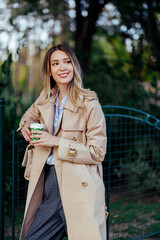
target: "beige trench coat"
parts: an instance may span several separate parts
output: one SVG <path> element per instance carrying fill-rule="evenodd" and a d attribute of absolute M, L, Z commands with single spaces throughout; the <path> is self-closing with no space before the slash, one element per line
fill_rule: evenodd
<path fill-rule="evenodd" d="M 59 147 L 54 147 L 54 159 L 56 172 L 63 206 L 67 224 L 68 234 L 68 240 L 106 240 L 105 200 L 105 190 L 103 182 L 102 169 L 101 163 L 104 159 L 106 148 L 106 127 L 104 115 L 97 99 L 91 97 L 87 97 L 84 102 L 86 110 L 83 115 L 79 113 L 78 108 L 75 108 L 69 100 L 64 107 L 61 120 L 56 130 L 55 135 L 60 137 Z M 29 180 L 28 190 L 24 218 L 21 231 L 20 240 L 24 240 L 34 218 L 36 212 L 42 201 L 44 181 L 44 166 L 51 149 L 50 147 L 28 145 L 22 164 L 22 166 L 26 166 L 25 173 L 25 178 Z M 20 129 L 25 123 L 39 122 L 44 124 L 46 130 L 52 134 L 55 96 L 55 89 L 51 89 L 53 90 L 49 101 L 45 104 L 41 105 L 39 103 L 44 97 L 44 93 L 43 90 L 39 97 L 26 112 L 23 116 L 20 122 Z"/>

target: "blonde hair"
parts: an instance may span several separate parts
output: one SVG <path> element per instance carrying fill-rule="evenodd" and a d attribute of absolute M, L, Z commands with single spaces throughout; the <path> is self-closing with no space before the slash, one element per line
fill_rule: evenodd
<path fill-rule="evenodd" d="M 72 80 L 70 82 L 68 87 L 69 93 L 69 99 L 74 106 L 76 107 L 78 106 L 82 111 L 84 110 L 83 101 L 86 96 L 93 97 L 97 98 L 97 94 L 93 91 L 89 91 L 91 90 L 83 88 L 82 77 L 82 73 L 80 65 L 78 60 L 74 52 L 65 44 L 59 44 L 61 45 L 54 46 L 49 49 L 46 53 L 44 58 L 42 71 L 43 71 L 44 90 L 44 94 L 45 100 L 43 103 L 49 100 L 52 87 L 56 87 L 56 83 L 52 76 L 50 74 L 50 67 L 51 69 L 50 62 L 51 55 L 54 51 L 59 50 L 64 51 L 68 56 L 70 59 L 73 66 L 74 71 L 74 75 Z"/>

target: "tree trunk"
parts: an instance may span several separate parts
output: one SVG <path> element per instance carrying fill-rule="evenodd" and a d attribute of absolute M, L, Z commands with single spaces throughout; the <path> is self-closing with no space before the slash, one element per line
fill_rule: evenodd
<path fill-rule="evenodd" d="M 158 28 L 156 20 L 155 15 L 152 4 L 153 4 L 153 0 L 147 0 L 148 10 L 148 32 L 149 40 L 151 44 L 153 49 L 153 53 L 156 58 L 156 62 L 157 70 L 160 69 L 160 52 L 159 47 L 160 37 Z"/>
<path fill-rule="evenodd" d="M 96 23 L 102 10 L 104 6 L 104 5 L 108 3 L 108 0 L 103 1 L 95 0 L 89 0 L 88 3 L 89 6 L 86 10 L 88 11 L 88 15 L 85 17 L 82 16 L 82 8 L 84 8 L 80 0 L 75 0 L 76 4 L 76 24 L 75 43 L 75 50 L 79 58 L 84 71 L 86 71 L 89 61 L 91 46 L 93 36 L 96 30 Z"/>

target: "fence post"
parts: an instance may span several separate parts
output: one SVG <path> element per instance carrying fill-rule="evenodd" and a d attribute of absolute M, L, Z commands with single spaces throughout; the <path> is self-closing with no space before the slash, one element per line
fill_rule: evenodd
<path fill-rule="evenodd" d="M 0 99 L 0 239 L 4 239 L 4 151 L 3 153 L 4 149 L 4 101 L 1 97 Z"/>
<path fill-rule="evenodd" d="M 15 163 L 15 132 L 16 131 L 12 130 L 12 240 L 16 239 L 15 238 L 15 169 L 14 171 Z"/>
<path fill-rule="evenodd" d="M 110 176 L 111 160 L 111 134 L 112 122 L 112 118 L 113 117 L 109 116 L 108 123 L 108 143 L 107 158 L 108 165 L 106 166 L 108 167 L 107 171 L 108 169 L 107 173 L 108 177 L 107 184 L 107 211 L 110 212 Z M 107 220 L 107 240 L 109 240 L 109 221 L 110 215 L 109 213 Z"/>

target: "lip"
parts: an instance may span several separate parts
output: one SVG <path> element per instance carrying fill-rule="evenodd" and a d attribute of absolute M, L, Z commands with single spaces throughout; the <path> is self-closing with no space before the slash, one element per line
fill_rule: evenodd
<path fill-rule="evenodd" d="M 62 78 L 66 78 L 67 77 L 69 73 L 62 73 L 57 75 Z"/>

